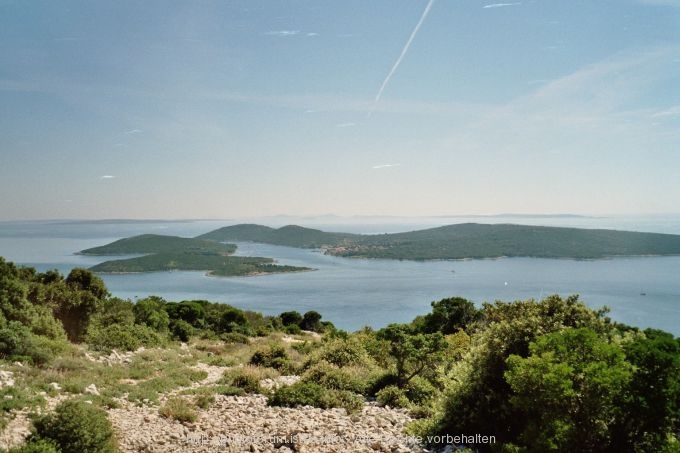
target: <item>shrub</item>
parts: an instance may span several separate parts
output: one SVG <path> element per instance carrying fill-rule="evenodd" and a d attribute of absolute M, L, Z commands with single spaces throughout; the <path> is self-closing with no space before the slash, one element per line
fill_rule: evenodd
<path fill-rule="evenodd" d="M 405 390 L 398 387 L 394 385 L 390 385 L 380 390 L 376 395 L 376 399 L 378 403 L 384 406 L 389 406 L 399 408 L 405 408 L 410 406 L 410 402 L 406 394 Z"/>
<path fill-rule="evenodd" d="M 181 398 L 170 398 L 159 410 L 159 414 L 164 417 L 182 422 L 194 422 L 197 418 L 197 414 L 193 407 L 185 400 Z"/>
<path fill-rule="evenodd" d="M 302 377 L 302 381 L 312 383 L 316 383 L 328 389 L 339 390 L 346 390 L 357 393 L 363 394 L 367 390 L 368 386 L 365 370 L 352 367 L 340 368 L 325 361 L 321 361 L 307 370 Z"/>
<path fill-rule="evenodd" d="M 68 400 L 57 405 L 54 413 L 38 418 L 34 423 L 34 431 L 29 439 L 29 443 L 37 443 L 41 441 L 53 441 L 63 453 L 115 453 L 117 449 L 113 430 L 104 411 L 82 401 Z"/>
<path fill-rule="evenodd" d="M 115 349 L 130 351 L 138 349 L 140 346 L 151 347 L 162 345 L 162 338 L 152 329 L 144 325 L 133 325 L 114 324 L 105 326 L 98 325 L 96 326 L 91 326 L 86 337 L 86 341 L 94 350 L 107 351 Z"/>
<path fill-rule="evenodd" d="M 223 377 L 219 383 L 242 389 L 248 393 L 260 393 L 262 390 L 260 386 L 260 374 L 257 369 L 253 369 L 252 367 L 240 367 L 225 371 Z"/>
<path fill-rule="evenodd" d="M 398 382 L 398 376 L 393 372 L 384 372 L 386 373 L 379 374 L 374 377 L 369 384 L 369 389 L 368 391 L 369 395 L 375 395 L 381 390 L 389 386 L 396 386 Z"/>
<path fill-rule="evenodd" d="M 133 308 L 135 323 L 145 325 L 159 332 L 164 332 L 168 330 L 170 318 L 164 307 L 166 303 L 165 300 L 157 296 L 150 296 L 148 297 L 137 301 Z"/>
<path fill-rule="evenodd" d="M 285 325 L 284 332 L 291 335 L 298 335 L 302 333 L 302 329 L 296 324 L 291 324 L 286 326 Z"/>
<path fill-rule="evenodd" d="M 61 453 L 61 451 L 57 445 L 53 441 L 47 440 L 42 439 L 29 442 L 22 446 L 10 449 L 7 453 Z"/>
<path fill-rule="evenodd" d="M 202 395 L 197 395 L 195 399 L 195 405 L 200 408 L 202 409 L 206 409 L 212 404 L 216 401 L 214 395 L 204 394 L 200 394 Z"/>
<path fill-rule="evenodd" d="M 306 382 L 299 382 L 290 386 L 281 387 L 275 391 L 273 395 L 269 398 L 268 403 L 271 406 L 293 407 L 300 406 L 311 406 L 325 409 L 335 407 L 345 408 L 348 414 L 360 410 L 363 406 L 363 399 L 359 396 L 349 391 L 331 390 L 326 389 L 318 384 Z"/>
<path fill-rule="evenodd" d="M 352 338 L 346 339 L 337 338 L 325 343 L 322 347 L 306 365 L 306 367 L 323 360 L 339 367 L 344 367 L 353 365 L 371 368 L 374 364 L 367 354 L 364 348 L 357 340 Z"/>
<path fill-rule="evenodd" d="M 194 333 L 194 329 L 192 325 L 188 322 L 181 319 L 175 319 L 170 322 L 169 326 L 172 338 L 180 341 L 187 342 Z"/>
<path fill-rule="evenodd" d="M 292 372 L 294 367 L 290 358 L 286 351 L 282 346 L 276 345 L 270 345 L 269 347 L 256 351 L 251 358 L 249 364 L 259 366 L 273 368 L 283 373 L 287 373 Z"/>
<path fill-rule="evenodd" d="M 227 332 L 229 333 L 224 333 L 219 336 L 220 339 L 226 343 L 230 343 L 247 344 L 250 342 L 249 337 L 245 335 L 240 333 L 234 332 Z"/>
<path fill-rule="evenodd" d="M 46 337 L 34 335 L 30 332 L 29 328 L 17 321 L 9 321 L 5 327 L 0 328 L 0 356 L 10 360 L 16 360 L 25 361 L 40 366 L 45 364 L 52 360 L 56 354 L 65 350 L 68 346 L 64 340 L 52 340 Z"/>
<path fill-rule="evenodd" d="M 437 390 L 428 380 L 418 376 L 416 376 L 407 384 L 404 390 L 407 397 L 410 401 L 416 404 L 422 404 L 432 398 L 436 394 Z"/>

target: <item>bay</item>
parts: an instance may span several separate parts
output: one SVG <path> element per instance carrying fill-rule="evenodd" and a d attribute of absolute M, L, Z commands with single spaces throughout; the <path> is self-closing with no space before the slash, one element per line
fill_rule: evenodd
<path fill-rule="evenodd" d="M 315 310 L 342 329 L 355 330 L 367 325 L 378 328 L 392 322 L 406 322 L 429 311 L 431 302 L 448 296 L 462 296 L 477 303 L 498 300 L 538 299 L 554 293 L 564 296 L 577 293 L 591 307 L 610 306 L 612 319 L 641 327 L 655 327 L 680 335 L 680 257 L 630 257 L 588 261 L 556 259 L 516 258 L 481 260 L 419 262 L 356 259 L 327 256 L 317 251 L 260 244 L 239 244 L 238 255 L 272 257 L 282 264 L 312 267 L 317 271 L 252 277 L 210 277 L 201 272 L 167 272 L 102 276 L 112 295 L 133 300 L 153 294 L 172 300 L 203 299 L 228 303 L 241 308 L 275 314 L 290 310 L 304 311 Z M 0 222 L 0 257 L 43 270 L 56 269 L 66 274 L 74 267 L 89 267 L 108 258 L 76 255 L 77 251 L 136 234 L 152 233 L 194 236 L 238 221 L 213 220 L 209 221 L 97 221 Z M 513 217 L 484 218 L 439 217 L 411 219 L 376 218 L 347 221 L 341 218 L 308 219 L 272 218 L 259 221 L 274 226 L 290 223 L 298 223 L 326 230 L 371 233 L 404 231 L 466 221 L 625 229 L 637 231 L 680 233 L 680 217 L 669 216 L 612 218 L 550 217 Z"/>

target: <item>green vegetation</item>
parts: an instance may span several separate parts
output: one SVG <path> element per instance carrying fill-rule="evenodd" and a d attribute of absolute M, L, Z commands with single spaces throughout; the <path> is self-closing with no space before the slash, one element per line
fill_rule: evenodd
<path fill-rule="evenodd" d="M 295 225 L 289 225 L 276 229 L 265 226 L 253 224 L 238 224 L 240 225 L 227 226 L 199 236 L 196 238 L 205 240 L 220 241 L 255 242 L 302 248 L 319 248 L 327 246 L 339 245 L 344 243 L 351 244 L 360 239 L 361 235 L 345 233 L 331 233 Z"/>
<path fill-rule="evenodd" d="M 162 271 L 208 271 L 211 275 L 222 276 L 243 276 L 265 274 L 294 272 L 312 270 L 308 268 L 273 264 L 272 258 L 228 256 L 237 250 L 234 244 L 224 244 L 206 240 L 147 234 L 119 240 L 107 245 L 83 250 L 80 254 L 95 255 L 112 255 L 146 253 L 145 256 L 106 261 L 90 268 L 92 272 L 115 273 L 132 273 Z"/>
<path fill-rule="evenodd" d="M 486 303 L 480 309 L 464 298 L 454 297 L 432 302 L 432 311 L 407 323 L 349 333 L 337 330 L 316 312 L 287 311 L 278 316 L 268 316 L 202 300 L 168 302 L 152 295 L 136 304 L 110 296 L 101 279 L 87 270 L 75 269 L 65 278 L 57 272 L 18 267 L 0 258 L 0 361 L 4 379 L 12 378 L 13 385 L 0 388 L 0 427 L 5 426 L 18 411 L 28 410 L 35 421 L 29 442 L 11 452 L 114 451 L 112 430 L 102 409 L 117 407 L 124 402 L 157 407 L 162 416 L 190 423 L 222 395 L 265 394 L 269 405 L 289 407 L 309 405 L 321 408 L 342 407 L 349 413 L 359 412 L 366 401 L 408 410 L 417 420 L 407 427 L 408 433 L 425 437 L 459 433 L 475 433 L 496 437 L 495 445 L 467 445 L 483 452 L 677 452 L 680 441 L 680 340 L 669 333 L 617 324 L 606 317 L 607 309 L 592 310 L 574 296 L 563 298 L 556 295 L 540 300 Z M 206 365 L 225 367 L 221 380 L 207 380 Z M 52 412 L 45 414 L 46 402 L 56 396 L 67 398 Z M 301 332 L 303 327 L 317 329 L 322 335 Z M 120 357 L 123 350 L 137 351 Z"/>
<path fill-rule="evenodd" d="M 172 236 L 149 234 L 145 234 L 127 238 L 121 239 L 106 245 L 87 249 L 78 253 L 85 255 L 114 255 L 137 254 L 176 253 L 209 254 L 214 254 L 225 255 L 234 253 L 237 250 L 235 245 L 197 239 Z"/>
<path fill-rule="evenodd" d="M 64 453 L 113 453 L 117 451 L 113 430 L 105 412 L 87 403 L 71 400 L 60 403 L 56 408 L 54 413 L 41 417 L 34 421 L 34 431 L 28 441 L 29 445 L 40 442 L 44 445 L 46 441 L 53 443 Z"/>
<path fill-rule="evenodd" d="M 326 253 L 338 256 L 370 258 L 421 260 L 512 257 L 527 257 L 593 259 L 617 256 L 680 255 L 680 235 L 603 230 L 499 224 L 494 225 L 467 223 L 402 233 L 369 235 L 361 235 L 342 233 L 332 233 L 296 226 L 288 226 L 277 229 L 248 224 L 225 227 L 203 235 L 198 238 L 220 241 L 249 241 L 304 248 L 326 248 Z"/>
<path fill-rule="evenodd" d="M 159 253 L 147 256 L 118 260 L 107 261 L 89 268 L 94 272 L 117 273 L 129 273 L 182 270 L 187 271 L 208 271 L 211 275 L 222 276 L 242 276 L 277 273 L 307 271 L 312 269 L 305 267 L 285 266 L 273 264 L 274 260 L 270 258 L 226 256 L 182 253 Z"/>
<path fill-rule="evenodd" d="M 193 422 L 197 420 L 198 415 L 192 404 L 183 398 L 173 397 L 168 400 L 159 410 L 159 414 L 164 417 L 182 422 Z"/>

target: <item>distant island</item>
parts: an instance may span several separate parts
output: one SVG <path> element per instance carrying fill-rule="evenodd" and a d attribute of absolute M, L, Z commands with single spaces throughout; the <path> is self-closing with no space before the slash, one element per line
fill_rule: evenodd
<path fill-rule="evenodd" d="M 680 235 L 597 229 L 589 229 L 501 224 L 464 223 L 402 233 L 361 235 L 346 233 L 328 232 L 292 225 L 282 227 L 277 229 L 255 224 L 242 224 L 224 227 L 196 237 L 203 240 L 245 242 L 256 242 L 302 248 L 321 248 L 329 255 L 350 257 L 410 260 L 471 259 L 509 257 L 523 257 L 593 259 L 621 256 L 670 255 L 680 255 Z"/>
<path fill-rule="evenodd" d="M 246 276 L 312 270 L 308 268 L 275 264 L 273 258 L 231 256 L 237 249 L 236 245 L 193 238 L 147 234 L 119 240 L 106 245 L 79 251 L 83 255 L 110 255 L 144 254 L 144 256 L 106 261 L 91 267 L 91 271 L 103 273 L 132 273 L 181 270 L 192 271 L 207 271 L 210 275 L 223 276 Z"/>

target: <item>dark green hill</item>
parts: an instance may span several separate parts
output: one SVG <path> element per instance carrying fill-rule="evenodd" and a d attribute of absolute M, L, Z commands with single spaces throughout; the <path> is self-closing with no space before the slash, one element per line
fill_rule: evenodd
<path fill-rule="evenodd" d="M 585 229 L 504 224 L 487 224 L 465 223 L 402 233 L 370 235 L 361 235 L 345 233 L 332 233 L 292 225 L 276 229 L 264 226 L 248 224 L 229 226 L 203 235 L 198 238 L 222 241 L 249 241 L 304 248 L 326 248 L 326 253 L 338 256 L 416 260 L 515 257 L 529 257 L 591 259 L 620 256 L 667 255 L 680 255 L 680 235 L 661 234 L 598 229 Z"/>
<path fill-rule="evenodd" d="M 119 240 L 103 246 L 87 249 L 79 253 L 89 255 L 118 255 L 143 253 L 147 255 L 133 258 L 106 261 L 90 268 L 93 272 L 130 273 L 177 270 L 198 271 L 209 271 L 210 274 L 224 276 L 237 276 L 310 270 L 309 268 L 277 265 L 272 258 L 228 256 L 237 250 L 235 245 L 193 238 L 147 234 Z"/>
<path fill-rule="evenodd" d="M 228 276 L 240 276 L 312 270 L 308 268 L 276 265 L 273 259 L 260 257 L 243 257 L 201 254 L 179 253 L 171 253 L 167 252 L 127 259 L 106 261 L 90 268 L 93 272 L 118 273 L 131 273 L 180 270 L 193 271 L 209 271 L 211 275 Z"/>
<path fill-rule="evenodd" d="M 255 242 L 302 248 L 316 248 L 354 243 L 363 236 L 346 233 L 334 233 L 293 225 L 285 226 L 277 229 L 255 224 L 241 224 L 224 227 L 197 237 L 199 239 L 207 239 L 218 241 Z"/>
<path fill-rule="evenodd" d="M 79 254 L 90 255 L 117 255 L 143 253 L 159 253 L 170 252 L 175 253 L 179 252 L 203 254 L 203 253 L 214 254 L 231 254 L 236 250 L 236 246 L 232 244 L 223 244 L 199 239 L 150 234 L 144 234 L 142 235 L 121 239 L 106 245 L 82 250 Z"/>
<path fill-rule="evenodd" d="M 414 260 L 509 257 L 534 257 L 588 259 L 622 256 L 663 255 L 680 255 L 680 235 L 676 235 L 596 229 L 586 229 L 500 224 L 493 225 L 468 223 L 403 233 L 366 236 L 363 241 L 345 250 L 332 250 L 331 253 L 344 256 L 361 256 L 375 258 L 416 259 Z"/>

